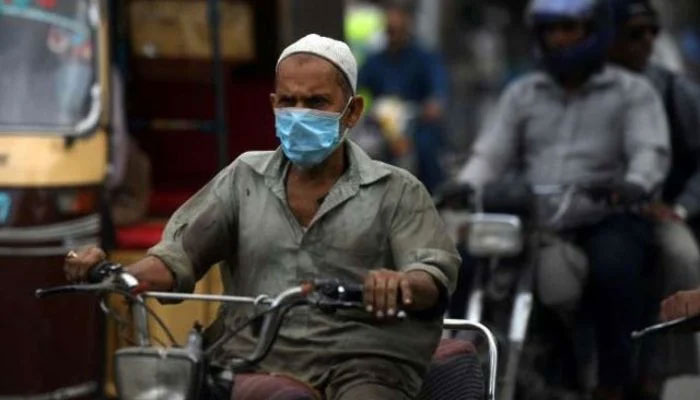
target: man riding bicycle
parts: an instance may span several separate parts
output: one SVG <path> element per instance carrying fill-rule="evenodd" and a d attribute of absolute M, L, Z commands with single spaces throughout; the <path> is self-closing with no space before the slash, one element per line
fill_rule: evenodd
<path fill-rule="evenodd" d="M 471 158 L 459 175 L 459 180 L 478 188 L 501 177 L 511 165 L 520 166 L 518 173 L 530 184 L 590 187 L 605 185 L 610 187 L 609 203 L 628 204 L 643 200 L 657 189 L 664 179 L 669 163 L 668 127 L 661 100 L 652 87 L 643 79 L 617 68 L 605 65 L 606 54 L 612 39 L 612 24 L 608 1 L 574 0 L 569 1 L 535 0 L 529 5 L 528 18 L 535 37 L 540 70 L 526 75 L 510 85 L 502 96 L 493 122 L 476 141 Z M 598 341 L 598 397 L 605 399 L 620 399 L 631 382 L 631 342 L 628 334 L 642 323 L 643 305 L 643 276 L 649 255 L 650 225 L 640 217 L 597 202 L 585 193 L 578 193 L 573 204 L 591 204 L 591 213 L 557 231 L 558 236 L 586 255 L 586 266 L 572 266 L 567 259 L 540 261 L 536 284 L 540 300 L 570 318 L 586 288 L 586 305 L 592 308 Z"/>
<path fill-rule="evenodd" d="M 181 207 L 170 219 L 161 242 L 149 250 L 148 256 L 126 268 L 149 290 L 193 291 L 194 283 L 214 264 L 220 261 L 225 293 L 248 296 L 279 292 L 306 279 L 330 277 L 348 281 L 363 281 L 366 311 L 339 310 L 335 315 L 313 310 L 292 310 L 281 328 L 275 347 L 260 365 L 261 371 L 289 375 L 310 384 L 327 399 L 407 399 L 415 396 L 441 333 L 442 314 L 456 278 L 459 258 L 424 187 L 406 171 L 374 161 L 345 137 L 363 112 L 363 99 L 355 95 L 358 67 L 346 43 L 310 34 L 285 49 L 277 64 L 275 93 L 270 96 L 276 120 L 276 134 L 282 144 L 275 152 L 252 152 L 241 155 Z M 106 257 L 100 249 L 92 248 L 66 258 L 65 271 L 70 280 L 82 279 L 90 267 Z M 246 330 L 224 345 L 220 359 L 251 352 L 255 338 Z M 229 328 L 248 316 L 239 309 L 225 309 L 220 317 Z M 406 310 L 408 317 L 402 321 L 395 320 L 399 310 Z"/>

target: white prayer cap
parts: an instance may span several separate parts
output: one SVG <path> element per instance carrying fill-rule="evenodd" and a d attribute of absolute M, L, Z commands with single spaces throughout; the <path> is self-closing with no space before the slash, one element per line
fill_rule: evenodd
<path fill-rule="evenodd" d="M 337 40 L 315 34 L 309 34 L 285 48 L 279 58 L 277 64 L 277 68 L 284 59 L 294 54 L 301 53 L 307 53 L 315 55 L 325 59 L 333 64 L 344 74 L 351 86 L 353 93 L 356 93 L 357 79 L 357 63 L 355 58 L 347 44 Z"/>

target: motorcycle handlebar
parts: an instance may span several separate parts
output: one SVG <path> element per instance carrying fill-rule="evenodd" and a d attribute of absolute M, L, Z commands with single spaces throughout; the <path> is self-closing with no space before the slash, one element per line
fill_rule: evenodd
<path fill-rule="evenodd" d="M 677 319 L 653 325 L 640 330 L 632 332 L 631 336 L 633 340 L 639 340 L 648 336 L 667 333 L 672 331 L 677 332 L 700 332 L 700 316 L 696 316 L 694 317 L 689 317 Z"/>
<path fill-rule="evenodd" d="M 642 205 L 649 201 L 649 197 L 642 188 L 630 183 L 608 183 L 557 184 L 535 185 L 517 183 L 492 183 L 478 189 L 467 183 L 449 183 L 438 189 L 433 196 L 433 200 L 437 208 L 452 208 L 473 209 L 480 212 L 484 209 L 497 209 L 501 212 L 506 212 L 502 209 L 513 211 L 515 213 L 527 213 L 527 208 L 531 206 L 536 198 L 557 195 L 562 195 L 578 193 L 587 195 L 594 201 L 617 206 L 630 207 Z"/>

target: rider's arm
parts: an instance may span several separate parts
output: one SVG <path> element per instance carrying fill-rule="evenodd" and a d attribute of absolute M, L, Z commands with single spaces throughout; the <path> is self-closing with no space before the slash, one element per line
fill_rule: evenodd
<path fill-rule="evenodd" d="M 428 52 L 425 56 L 429 85 L 429 94 L 423 105 L 423 117 L 428 121 L 433 122 L 438 121 L 443 115 L 448 101 L 449 83 L 448 74 L 443 61 L 439 54 Z"/>
<path fill-rule="evenodd" d="M 518 142 L 517 133 L 519 107 L 517 99 L 522 96 L 522 87 L 517 81 L 507 89 L 500 98 L 496 113 L 487 125 L 486 129 L 480 133 L 474 145 L 471 157 L 458 175 L 457 180 L 478 187 L 495 179 L 503 173 L 516 155 L 516 151 Z"/>
<path fill-rule="evenodd" d="M 440 313 L 447 302 L 449 295 L 455 288 L 458 271 L 461 260 L 452 240 L 448 235 L 444 225 L 433 204 L 428 192 L 415 178 L 411 178 L 406 184 L 399 200 L 391 222 L 390 243 L 394 261 L 400 271 L 408 274 L 413 298 L 409 309 L 420 310 L 433 309 Z"/>
<path fill-rule="evenodd" d="M 628 161 L 625 181 L 641 186 L 648 194 L 661 185 L 668 171 L 670 163 L 670 142 L 668 121 L 660 97 L 649 83 L 641 79 L 637 79 L 629 85 L 628 101 L 625 105 L 623 125 L 624 133 L 624 150 Z"/>
<path fill-rule="evenodd" d="M 150 261 L 152 266 L 164 266 L 172 273 L 174 280 L 172 290 L 182 292 L 191 292 L 197 280 L 201 278 L 212 265 L 226 258 L 235 243 L 238 203 L 234 185 L 236 162 L 225 169 L 177 210 L 166 225 L 162 240 L 148 251 L 149 258 L 143 261 L 154 258 L 159 261 Z M 156 268 L 144 264 L 143 269 Z"/>
<path fill-rule="evenodd" d="M 148 256 L 126 267 L 126 271 L 133 276 L 139 281 L 142 290 L 165 291 L 171 291 L 175 283 L 175 278 L 173 274 L 170 270 L 158 257 Z"/>

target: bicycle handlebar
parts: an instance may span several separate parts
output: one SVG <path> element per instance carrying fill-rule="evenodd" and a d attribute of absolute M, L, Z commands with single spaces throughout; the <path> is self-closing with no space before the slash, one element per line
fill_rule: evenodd
<path fill-rule="evenodd" d="M 130 298 L 134 301 L 138 301 L 142 307 L 148 307 L 139 299 L 146 297 L 175 300 L 188 300 L 215 301 L 227 303 L 243 303 L 267 306 L 266 310 L 239 328 L 244 327 L 257 318 L 263 317 L 262 326 L 258 340 L 252 353 L 248 356 L 232 360 L 230 367 L 239 369 L 255 365 L 263 359 L 271 350 L 284 317 L 291 308 L 303 305 L 315 306 L 325 312 L 334 311 L 338 309 L 363 309 L 362 299 L 363 289 L 361 284 L 345 283 L 337 279 L 315 279 L 287 289 L 275 297 L 263 295 L 254 297 L 157 292 L 143 292 L 139 296 Z M 66 285 L 43 289 L 37 289 L 35 293 L 36 297 L 43 298 L 54 295 L 73 293 L 101 293 L 114 292 L 128 295 L 138 284 L 136 278 L 122 270 L 120 265 L 104 262 L 99 265 L 99 272 L 92 274 L 90 279 L 101 279 L 98 283 Z M 240 329 L 233 328 L 206 351 L 209 353 L 232 335 L 237 333 Z M 137 323 L 144 331 L 139 333 L 148 337 L 146 325 Z M 399 318 L 405 317 L 405 312 L 401 311 Z M 148 341 L 143 341 L 141 345 L 146 345 Z"/>

